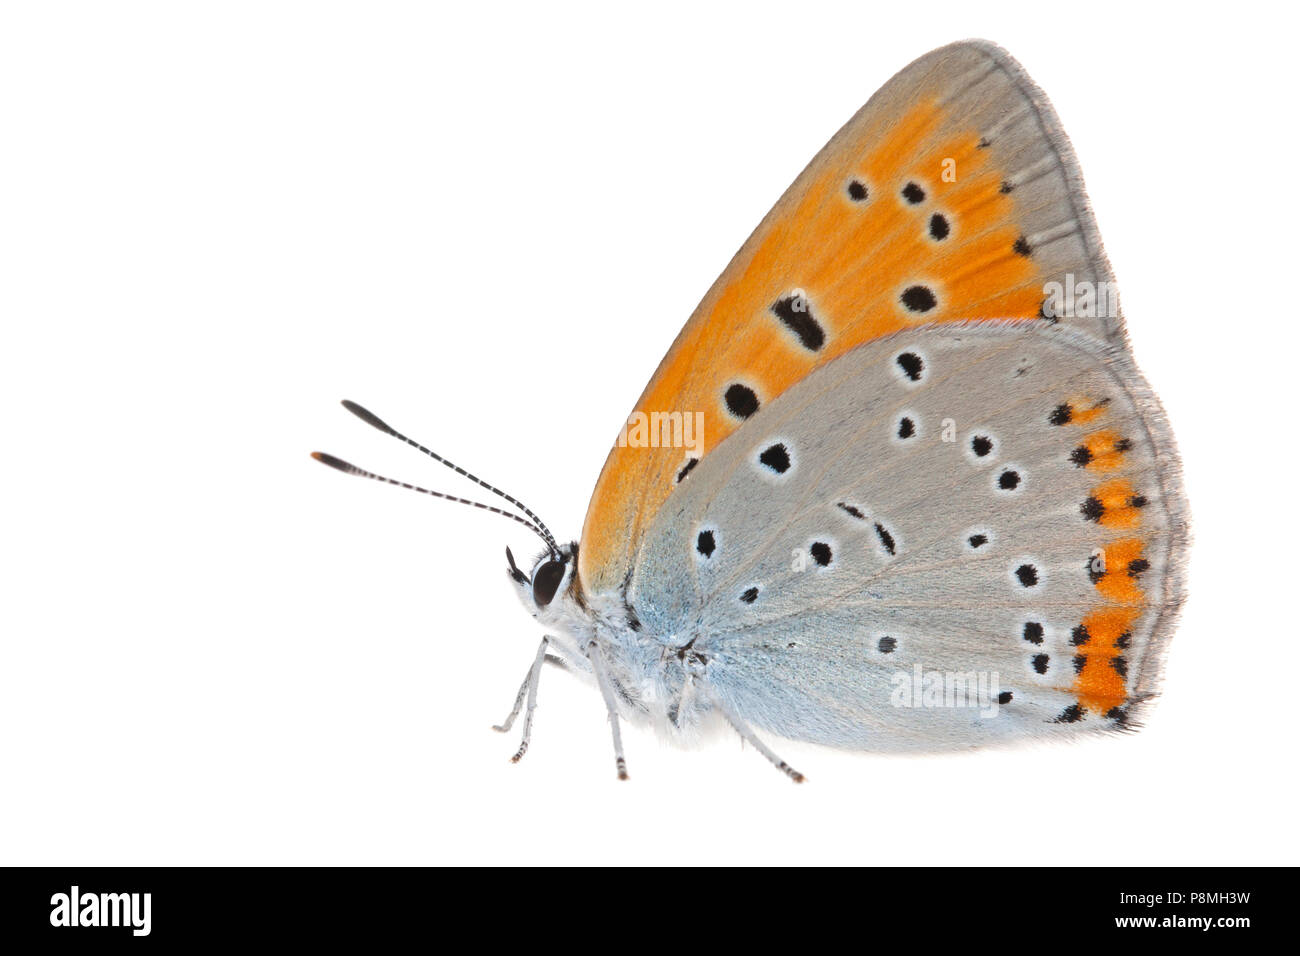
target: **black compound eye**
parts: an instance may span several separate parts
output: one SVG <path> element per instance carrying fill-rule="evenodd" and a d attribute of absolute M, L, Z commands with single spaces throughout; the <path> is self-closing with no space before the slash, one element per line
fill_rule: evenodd
<path fill-rule="evenodd" d="M 535 603 L 540 607 L 545 607 L 551 603 L 564 576 L 565 570 L 565 564 L 560 561 L 551 560 L 540 565 L 533 574 L 532 589 Z"/>

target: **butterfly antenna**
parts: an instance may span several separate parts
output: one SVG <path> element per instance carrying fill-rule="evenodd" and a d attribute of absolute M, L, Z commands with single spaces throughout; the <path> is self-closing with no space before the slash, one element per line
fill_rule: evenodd
<path fill-rule="evenodd" d="M 329 454 L 321 452 L 312 452 L 311 456 L 318 461 L 347 474 L 363 477 L 397 486 L 423 494 L 457 503 L 471 506 L 510 518 L 528 528 L 540 537 L 549 548 L 553 548 L 553 543 L 540 528 L 515 513 L 491 505 L 428 489 L 367 471 Z"/>
<path fill-rule="evenodd" d="M 349 400 L 343 400 L 342 405 L 350 412 L 371 426 L 404 442 L 456 472 L 504 499 L 522 511 L 539 531 L 553 555 L 559 555 L 559 549 L 554 537 L 539 516 L 517 499 L 486 481 L 476 476 L 398 431 L 368 410 L 356 403 Z"/>

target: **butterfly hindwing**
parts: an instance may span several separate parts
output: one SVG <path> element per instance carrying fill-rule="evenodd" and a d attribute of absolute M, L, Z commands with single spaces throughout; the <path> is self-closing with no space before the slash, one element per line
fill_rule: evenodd
<path fill-rule="evenodd" d="M 1120 342 L 1122 330 L 1110 276 L 1068 143 L 1050 106 L 1013 59 L 992 44 L 968 42 L 933 51 L 900 72 L 837 134 L 793 184 L 727 267 L 684 328 L 637 403 L 639 412 L 704 415 L 705 454 L 796 382 L 864 343 L 917 325 L 991 318 L 1074 327 L 1102 342 Z M 659 447 L 617 447 L 610 453 L 592 498 L 582 536 L 580 576 L 592 592 L 618 588 L 636 559 L 648 520 L 697 468 L 686 451 L 669 442 Z"/>
<path fill-rule="evenodd" d="M 626 598 L 647 629 L 709 658 L 709 682 L 734 709 L 773 733 L 832 744 L 876 749 L 964 747 L 999 738 L 1124 725 L 1154 688 L 1162 649 L 1181 599 L 1184 508 L 1171 439 L 1155 402 L 1123 349 L 1059 326 L 989 322 L 925 327 L 866 344 L 809 375 L 763 408 L 701 462 L 650 525 Z M 964 707 L 899 704 L 900 685 L 910 685 L 922 675 L 975 675 L 1001 704 L 995 718 Z"/>

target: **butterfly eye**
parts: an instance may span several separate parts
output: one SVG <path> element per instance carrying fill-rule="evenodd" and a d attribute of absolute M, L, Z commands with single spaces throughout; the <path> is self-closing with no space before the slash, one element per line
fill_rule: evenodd
<path fill-rule="evenodd" d="M 532 584 L 534 601 L 540 607 L 546 607 L 552 601 L 565 573 L 565 564 L 560 561 L 547 561 L 540 565 L 534 573 Z"/>

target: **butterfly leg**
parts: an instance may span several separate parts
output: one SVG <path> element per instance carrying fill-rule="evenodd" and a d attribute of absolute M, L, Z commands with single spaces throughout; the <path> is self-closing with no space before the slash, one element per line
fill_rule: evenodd
<path fill-rule="evenodd" d="M 512 710 L 502 725 L 494 725 L 493 729 L 499 732 L 508 732 L 521 710 L 526 696 L 528 704 L 520 747 L 511 760 L 517 762 L 522 759 L 528 748 L 531 736 L 533 718 L 536 707 L 538 688 L 542 666 L 553 655 L 547 655 L 546 650 L 549 644 L 549 638 L 544 636 L 538 649 L 536 656 L 519 690 Z"/>
<path fill-rule="evenodd" d="M 592 665 L 593 671 L 606 705 L 611 727 L 612 739 L 615 752 L 617 773 L 620 780 L 628 780 L 628 776 L 621 738 L 620 725 L 613 690 L 607 674 L 599 646 L 593 641 L 587 645 L 586 654 Z"/>
<path fill-rule="evenodd" d="M 715 695 L 710 691 L 709 695 L 714 705 L 723 715 L 742 739 L 750 744 L 776 767 L 787 775 L 795 782 L 801 783 L 805 780 L 804 776 L 780 758 L 755 735 L 750 728 Z"/>

